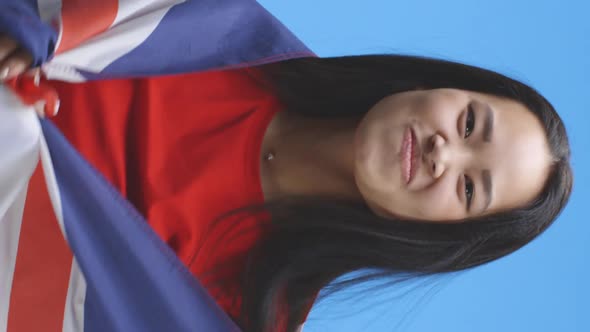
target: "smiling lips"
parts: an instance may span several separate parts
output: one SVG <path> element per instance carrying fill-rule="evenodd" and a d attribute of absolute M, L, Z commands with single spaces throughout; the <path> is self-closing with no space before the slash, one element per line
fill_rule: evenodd
<path fill-rule="evenodd" d="M 419 147 L 417 143 L 417 139 L 414 131 L 411 127 L 407 127 L 404 133 L 401 148 L 400 154 L 401 158 L 401 172 L 402 177 L 406 184 L 409 184 L 415 176 L 416 173 L 419 167 L 419 153 L 420 155 Z"/>

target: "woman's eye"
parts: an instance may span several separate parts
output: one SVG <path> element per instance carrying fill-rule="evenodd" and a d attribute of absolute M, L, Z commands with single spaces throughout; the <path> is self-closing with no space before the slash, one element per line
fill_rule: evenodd
<path fill-rule="evenodd" d="M 465 131 L 464 138 L 466 138 L 470 136 L 473 130 L 475 123 L 475 115 L 473 109 L 473 107 L 469 104 L 467 112 L 465 127 Z"/>
<path fill-rule="evenodd" d="M 474 187 L 473 182 L 468 176 L 464 175 L 464 180 L 465 186 L 464 191 L 465 189 L 465 199 L 466 197 L 467 210 L 469 210 L 472 202 L 472 199 L 474 191 Z"/>

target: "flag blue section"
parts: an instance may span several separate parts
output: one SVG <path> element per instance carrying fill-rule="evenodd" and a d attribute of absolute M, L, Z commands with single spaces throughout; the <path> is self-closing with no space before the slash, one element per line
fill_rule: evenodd
<path fill-rule="evenodd" d="M 34 0 L 0 0 L 0 34 L 6 34 L 16 40 L 26 49 L 30 52 L 33 58 L 33 66 L 37 66 L 46 61 L 52 56 L 57 39 L 57 34 L 55 30 L 47 24 L 41 21 L 37 9 L 37 2 Z"/>
<path fill-rule="evenodd" d="M 89 80 L 123 77 L 134 77 L 191 72 L 214 69 L 249 66 L 304 56 L 315 56 L 301 41 L 254 0 L 202 0 L 184 2 L 171 8 L 148 38 L 136 48 L 115 61 L 98 74 L 94 73 L 81 73 Z"/>
<path fill-rule="evenodd" d="M 50 122 L 42 120 L 42 128 L 51 153 L 63 208 L 63 217 L 68 240 L 87 283 L 87 290 L 85 310 L 85 332 L 114 331 L 138 332 L 159 331 L 192 331 L 231 332 L 239 330 L 179 260 L 170 248 L 162 242 L 131 204 L 126 200 L 96 171 L 83 159 Z"/>

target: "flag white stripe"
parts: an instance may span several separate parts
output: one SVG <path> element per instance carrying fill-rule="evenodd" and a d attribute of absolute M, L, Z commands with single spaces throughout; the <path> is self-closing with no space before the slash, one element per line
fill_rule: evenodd
<path fill-rule="evenodd" d="M 80 82 L 85 81 L 83 77 L 75 72 L 72 68 L 95 73 L 99 73 L 110 64 L 131 51 L 144 42 L 152 33 L 157 27 L 170 8 L 171 7 L 155 10 L 149 14 L 126 21 L 90 39 L 86 42 L 71 50 L 69 50 L 56 56 L 49 62 L 44 65 L 43 69 L 48 79 L 55 79 L 73 82 Z"/>
<path fill-rule="evenodd" d="M 151 12 L 162 10 L 166 10 L 175 5 L 184 2 L 184 0 L 145 0 L 141 1 L 133 0 L 119 0 L 119 7 L 117 15 L 112 26 L 115 26 L 125 21 L 128 21 L 133 19 L 147 14 Z"/>
<path fill-rule="evenodd" d="M 26 188 L 23 188 L 17 196 L 17 199 L 7 211 L 5 215 L 0 220 L 0 331 L 6 331 L 8 323 L 8 315 L 12 285 L 16 263 L 19 239 L 25 200 L 26 196 Z"/>
<path fill-rule="evenodd" d="M 52 203 L 55 215 L 60 227 L 62 234 L 65 238 L 67 242 L 67 238 L 63 218 L 63 213 L 61 199 L 59 192 L 59 189 L 55 175 L 53 165 L 47 143 L 44 137 L 41 134 L 40 141 L 40 159 L 43 166 L 44 175 L 47 186 L 47 190 Z"/>
<path fill-rule="evenodd" d="M 63 332 L 79 332 L 83 331 L 84 325 L 84 307 L 86 296 L 87 285 L 78 264 L 74 257 L 72 264 L 71 272 L 67 295 L 64 314 Z"/>
<path fill-rule="evenodd" d="M 22 104 L 18 98 L 7 88 L 0 84 L 0 148 L 2 152 L 0 154 L 0 216 L 4 215 L 9 207 L 15 200 L 16 196 L 27 184 L 37 165 L 39 158 L 39 139 L 41 136 L 41 130 L 39 122 L 33 108 Z"/>
<path fill-rule="evenodd" d="M 41 129 L 34 109 L 23 105 L 4 85 L 0 84 L 0 331 L 5 331 L 7 327 L 12 284 L 16 263 L 20 232 L 27 191 L 28 182 L 39 160 L 39 139 L 41 135 Z"/>

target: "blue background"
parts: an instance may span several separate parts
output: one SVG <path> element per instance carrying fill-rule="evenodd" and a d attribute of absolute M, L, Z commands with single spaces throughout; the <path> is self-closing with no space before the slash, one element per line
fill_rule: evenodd
<path fill-rule="evenodd" d="M 355 54 L 380 53 L 400 53 L 433 56 L 481 66 L 501 72 L 532 85 L 551 101 L 564 119 L 572 145 L 575 182 L 572 198 L 564 213 L 550 229 L 524 248 L 508 257 L 450 278 L 439 278 L 438 287 L 424 286 L 402 297 L 390 290 L 388 294 L 368 293 L 347 299 L 341 295 L 315 306 L 304 328 L 304 332 L 325 331 L 399 331 L 412 332 L 435 331 L 471 332 L 590 331 L 590 226 L 583 209 L 590 201 L 590 12 L 590 1 L 496 0 L 492 1 L 446 0 L 395 1 L 391 0 L 301 0 L 295 1 L 259 0 L 264 5 L 321 57 Z"/>

